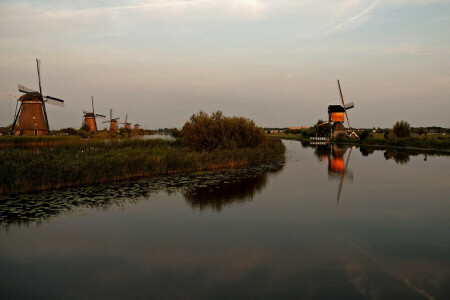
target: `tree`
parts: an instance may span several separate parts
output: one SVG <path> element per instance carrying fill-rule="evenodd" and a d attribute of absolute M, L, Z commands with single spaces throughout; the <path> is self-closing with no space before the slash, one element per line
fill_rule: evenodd
<path fill-rule="evenodd" d="M 398 121 L 394 124 L 393 128 L 393 132 L 394 132 L 396 136 L 401 138 L 404 137 L 410 137 L 411 133 L 411 128 L 409 123 L 405 121 L 401 120 L 403 121 Z"/>
<path fill-rule="evenodd" d="M 397 137 L 393 130 L 387 130 L 384 135 L 384 138 L 390 141 L 397 139 Z"/>
<path fill-rule="evenodd" d="M 268 138 L 266 132 L 255 124 L 252 120 L 242 117 L 225 117 L 220 110 L 209 115 L 201 111 L 197 114 L 192 115 L 189 121 L 185 123 L 181 131 L 182 143 L 191 148 L 200 151 L 211 151 L 217 149 L 251 148 L 261 146 L 268 142 Z"/>
<path fill-rule="evenodd" d="M 364 140 L 369 137 L 369 136 L 371 133 L 371 131 L 369 130 L 364 130 L 360 135 L 360 139 L 363 140 Z"/>

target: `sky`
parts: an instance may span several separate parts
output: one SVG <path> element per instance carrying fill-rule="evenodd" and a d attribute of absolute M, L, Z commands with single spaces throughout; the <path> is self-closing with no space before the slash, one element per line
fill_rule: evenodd
<path fill-rule="evenodd" d="M 349 111 L 350 124 L 356 128 L 391 127 L 397 120 L 406 120 L 413 126 L 450 126 L 450 1 L 428 0 L 209 0 L 129 0 L 109 1 L 25 0 L 0 1 L 0 127 L 12 123 L 19 83 L 38 90 L 35 58 L 40 58 L 43 94 L 65 99 L 65 108 L 48 106 L 50 128 L 81 127 L 82 109 L 90 110 L 90 97 L 95 96 L 97 113 L 109 114 L 109 109 L 123 121 L 127 113 L 129 122 L 138 122 L 146 128 L 181 127 L 193 113 L 221 110 L 224 114 L 248 117 L 263 127 L 309 126 L 327 117 L 326 108 L 328 104 L 340 104 L 336 79 L 340 80 L 346 102 L 353 101 L 356 107 Z"/>

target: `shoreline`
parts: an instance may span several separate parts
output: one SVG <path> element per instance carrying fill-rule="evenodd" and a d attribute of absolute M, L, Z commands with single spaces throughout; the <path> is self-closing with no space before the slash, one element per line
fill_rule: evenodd
<path fill-rule="evenodd" d="M 411 146 L 401 146 L 390 144 L 375 144 L 370 142 L 375 141 L 374 139 L 370 140 L 366 140 L 370 143 L 365 143 L 359 140 L 355 140 L 353 143 L 349 138 L 348 140 L 341 141 L 331 140 L 324 143 L 340 145 L 345 145 L 363 147 L 367 147 L 383 149 L 397 149 L 401 150 L 424 151 L 441 152 L 450 154 L 450 147 L 441 148 L 437 148 L 421 147 L 414 146 L 414 142 L 419 143 L 426 143 L 427 141 L 426 139 L 413 142 Z M 292 135 L 292 137 L 286 136 L 284 133 L 283 135 L 279 134 L 280 135 L 270 135 L 269 137 L 276 139 L 288 140 L 292 140 L 309 143 L 314 142 L 307 138 L 300 138 L 303 137 L 299 134 Z M 397 142 L 402 141 L 400 138 Z M 450 138 L 446 138 L 450 142 Z M 435 142 L 434 140 L 428 142 Z"/>
<path fill-rule="evenodd" d="M 283 161 L 285 154 L 285 148 L 281 141 L 271 141 L 267 145 L 255 148 L 225 149 L 208 152 L 200 152 L 191 150 L 182 145 L 179 141 L 167 141 L 155 139 L 153 140 L 141 140 L 113 141 L 104 142 L 98 141 L 80 141 L 44 147 L 31 148 L 27 147 L 0 148 L 0 195 L 20 194 L 101 183 L 138 179 L 156 176 L 234 168 L 274 161 Z"/>

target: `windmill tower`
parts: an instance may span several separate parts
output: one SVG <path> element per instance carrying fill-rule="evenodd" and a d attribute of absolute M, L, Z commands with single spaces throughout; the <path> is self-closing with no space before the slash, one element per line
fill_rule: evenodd
<path fill-rule="evenodd" d="M 137 117 L 137 121 L 135 125 L 134 126 L 134 130 L 139 130 L 141 125 L 139 124 L 138 119 Z"/>
<path fill-rule="evenodd" d="M 118 128 L 118 123 L 119 117 L 115 118 L 113 118 L 112 108 L 111 110 L 110 108 L 110 119 L 102 123 L 110 123 L 110 131 L 113 132 L 120 132 Z"/>
<path fill-rule="evenodd" d="M 124 123 L 119 123 L 125 126 L 123 127 L 126 129 L 131 129 L 131 123 L 127 122 L 127 116 L 126 114 L 126 118 Z"/>
<path fill-rule="evenodd" d="M 15 114 L 12 129 L 12 133 L 15 135 L 22 135 L 35 136 L 48 135 L 50 131 L 45 104 L 49 104 L 57 106 L 64 106 L 64 100 L 49 96 L 43 96 L 40 75 L 40 60 L 36 59 L 39 87 L 39 91 L 37 91 L 27 88 L 22 85 L 18 84 L 18 90 L 24 94 L 16 101 L 20 102 L 20 106 Z"/>
<path fill-rule="evenodd" d="M 355 132 L 351 129 L 351 125 L 350 125 L 348 116 L 347 111 L 355 106 L 352 102 L 345 104 L 343 95 L 339 80 L 337 80 L 341 101 L 342 105 L 328 105 L 329 122 L 333 122 L 331 129 L 332 131 L 332 137 L 336 138 L 341 135 L 347 136 L 351 138 L 358 138 Z M 346 132 L 344 125 L 343 124 L 346 117 L 349 129 Z"/>
<path fill-rule="evenodd" d="M 83 111 L 84 116 L 83 117 L 83 126 L 88 128 L 89 131 L 97 132 L 96 117 L 103 119 L 107 117 L 104 115 L 99 114 L 95 114 L 94 105 L 94 98 L 95 97 L 91 96 L 92 104 L 92 112 L 91 112 L 84 110 Z"/>

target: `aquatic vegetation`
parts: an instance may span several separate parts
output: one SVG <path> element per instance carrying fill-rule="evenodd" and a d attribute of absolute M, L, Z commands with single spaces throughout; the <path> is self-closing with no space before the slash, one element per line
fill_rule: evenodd
<path fill-rule="evenodd" d="M 156 176 L 151 178 L 107 184 L 97 184 L 88 186 L 67 188 L 62 190 L 48 191 L 36 194 L 8 195 L 0 198 L 0 226 L 7 228 L 12 225 L 27 225 L 47 221 L 56 216 L 68 213 L 76 213 L 85 209 L 98 208 L 121 207 L 129 203 L 135 203 L 150 198 L 154 194 L 163 192 L 169 194 L 176 192 L 183 194 L 186 200 L 193 208 L 202 210 L 208 208 L 219 211 L 233 203 L 251 200 L 255 194 L 263 189 L 267 182 L 269 174 L 278 173 L 284 166 L 284 162 L 272 162 L 241 168 L 180 174 L 165 176 Z"/>
<path fill-rule="evenodd" d="M 200 152 L 192 150 L 182 145 L 180 141 L 171 141 L 155 139 L 151 140 L 138 140 L 128 139 L 121 141 L 81 141 L 77 140 L 69 143 L 63 143 L 45 147 L 8 147 L 1 149 L 0 164 L 0 193 L 21 193 L 103 182 L 142 177 L 160 174 L 167 174 L 238 166 L 284 159 L 285 146 L 279 141 L 272 141 L 258 148 L 226 149 L 204 152 Z"/>

